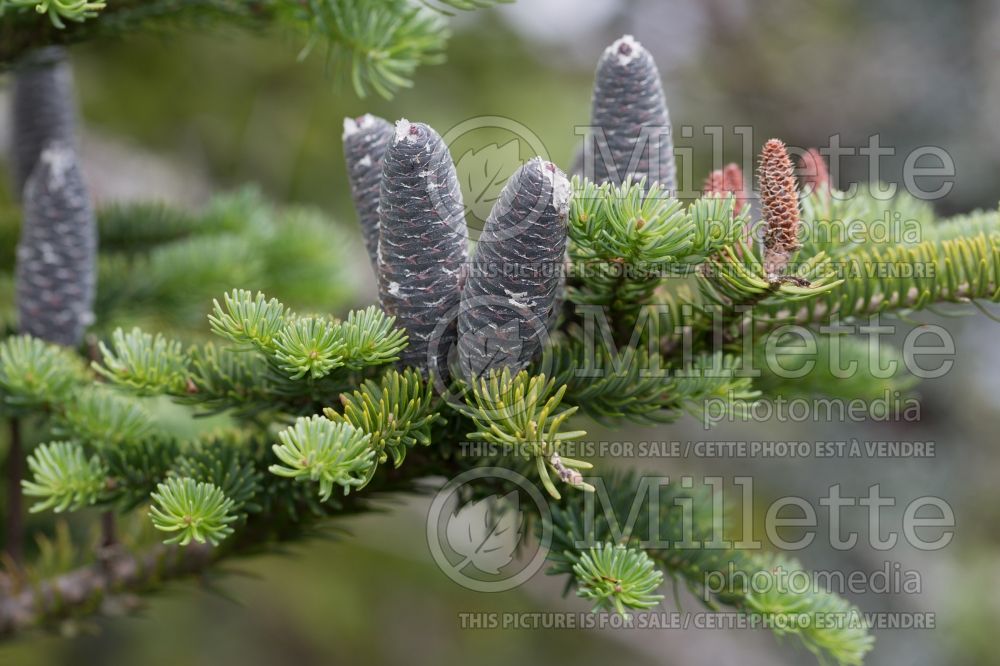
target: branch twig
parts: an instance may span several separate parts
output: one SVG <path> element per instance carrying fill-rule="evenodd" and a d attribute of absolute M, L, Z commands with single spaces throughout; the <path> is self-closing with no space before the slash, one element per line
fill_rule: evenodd
<path fill-rule="evenodd" d="M 9 422 L 9 431 L 10 439 L 5 468 L 6 499 L 5 549 L 7 554 L 14 563 L 19 564 L 23 561 L 23 499 L 21 487 L 21 480 L 23 476 L 23 446 L 21 436 L 20 423 L 17 418 L 11 418 Z"/>

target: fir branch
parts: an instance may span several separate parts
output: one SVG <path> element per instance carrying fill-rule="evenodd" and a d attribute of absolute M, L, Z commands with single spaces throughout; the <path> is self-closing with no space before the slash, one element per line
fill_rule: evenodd
<path fill-rule="evenodd" d="M 151 416 L 137 400 L 100 386 L 92 386 L 76 392 L 73 399 L 66 401 L 54 430 L 57 435 L 73 437 L 89 445 L 100 448 L 117 446 L 141 440 L 147 436 L 153 428 Z"/>
<path fill-rule="evenodd" d="M 50 409 L 66 401 L 74 388 L 83 384 L 87 379 L 86 369 L 79 357 L 63 347 L 45 342 L 29 335 L 10 336 L 0 343 L 0 408 L 7 412 L 16 414 Z"/>
<path fill-rule="evenodd" d="M 318 482 L 320 499 L 324 501 L 330 498 L 335 484 L 341 486 L 345 495 L 354 487 L 362 486 L 370 477 L 369 473 L 375 464 L 376 450 L 370 446 L 371 435 L 363 432 L 345 422 L 334 422 L 322 416 L 314 416 L 310 418 L 298 418 L 296 423 L 278 434 L 281 444 L 272 446 L 274 453 L 283 464 L 274 464 L 269 469 L 272 474 L 284 477 Z"/>
<path fill-rule="evenodd" d="M 15 11 L 32 8 L 39 14 L 45 14 L 51 22 L 53 27 L 61 30 L 66 27 L 65 21 L 81 23 L 85 20 L 95 18 L 106 6 L 105 2 L 89 2 L 85 0 L 0 0 L 0 18 L 7 11 Z"/>
<path fill-rule="evenodd" d="M 96 503 L 105 488 L 107 471 L 97 456 L 86 457 L 82 446 L 73 442 L 54 442 L 38 446 L 28 458 L 27 465 L 33 476 L 32 480 L 22 480 L 23 491 L 26 496 L 41 498 L 29 509 L 34 512 L 50 509 L 56 512 L 78 509 Z"/>
<path fill-rule="evenodd" d="M 99 343 L 104 365 L 93 363 L 94 370 L 112 382 L 142 395 L 162 393 L 180 393 L 187 389 L 187 356 L 183 353 L 181 343 L 168 339 L 160 334 L 152 335 L 136 327 L 128 333 L 119 328 L 113 334 L 110 347 L 103 342 Z"/>
<path fill-rule="evenodd" d="M 412 368 L 400 372 L 393 370 L 383 375 L 380 381 L 366 380 L 359 390 L 341 394 L 342 414 L 328 407 L 323 412 L 330 421 L 348 423 L 371 436 L 370 446 L 378 453 L 378 462 L 384 462 L 390 453 L 397 468 L 403 463 L 407 450 L 417 445 L 426 446 L 431 444 L 431 425 L 443 421 L 433 406 L 434 396 L 433 385 Z"/>
<path fill-rule="evenodd" d="M 157 486 L 157 490 L 151 494 L 153 503 L 149 511 L 153 524 L 158 530 L 177 533 L 165 540 L 166 544 L 188 545 L 192 540 L 202 544 L 206 542 L 216 546 L 234 531 L 228 524 L 236 520 L 236 516 L 232 513 L 234 504 L 220 489 L 211 483 L 199 482 L 189 478 L 172 477 Z"/>
<path fill-rule="evenodd" d="M 508 447 L 512 455 L 534 460 L 541 481 L 549 494 L 558 499 L 560 494 L 551 479 L 550 470 L 556 472 L 557 477 L 570 486 L 586 490 L 593 490 L 583 480 L 579 470 L 592 467 L 589 463 L 560 456 L 558 449 L 562 442 L 577 439 L 586 435 L 585 431 L 560 432 L 566 421 L 576 411 L 576 407 L 558 409 L 567 387 L 561 385 L 557 390 L 554 381 L 546 379 L 545 375 L 531 376 L 524 370 L 512 376 L 508 367 L 500 371 L 495 371 L 473 383 L 462 410 L 478 429 L 466 435 L 473 440 L 485 441 Z"/>
<path fill-rule="evenodd" d="M 659 604 L 664 595 L 654 593 L 663 581 L 663 575 L 644 551 L 627 547 L 621 544 L 603 543 L 583 552 L 573 567 L 579 596 L 595 601 L 594 611 L 614 609 L 621 615 L 626 615 L 626 609 L 649 609 Z"/>

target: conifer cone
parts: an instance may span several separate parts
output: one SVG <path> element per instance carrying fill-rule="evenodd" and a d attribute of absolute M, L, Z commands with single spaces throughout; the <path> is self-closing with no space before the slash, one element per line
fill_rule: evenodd
<path fill-rule="evenodd" d="M 72 72 L 66 51 L 62 47 L 52 46 L 35 51 L 21 62 L 13 74 L 11 101 L 13 183 L 15 195 L 19 199 L 43 149 L 53 142 L 75 149 L 75 103 Z"/>
<path fill-rule="evenodd" d="M 79 345 L 86 327 L 94 320 L 92 312 L 96 282 L 97 231 L 94 213 L 74 149 L 66 145 L 54 143 L 44 149 L 24 189 L 24 222 L 17 250 L 16 271 L 16 293 L 20 331 L 45 340 L 69 346 Z"/>
<path fill-rule="evenodd" d="M 392 124 L 377 116 L 366 114 L 356 119 L 345 117 L 343 139 L 345 159 L 353 202 L 358 215 L 366 247 L 374 270 L 378 272 L 377 258 L 379 231 L 378 209 L 383 158 L 394 133 Z"/>
<path fill-rule="evenodd" d="M 801 172 L 801 180 L 807 191 L 814 191 L 823 188 L 829 189 L 831 187 L 829 171 L 825 159 L 817 148 L 811 148 L 800 158 Z"/>
<path fill-rule="evenodd" d="M 799 216 L 797 188 L 791 162 L 784 143 L 777 139 L 771 139 L 765 144 L 760 158 L 759 173 L 761 205 L 765 225 L 764 238 L 764 269 L 770 279 L 777 279 L 785 269 L 793 253 L 799 249 L 798 236 Z"/>
<path fill-rule="evenodd" d="M 593 165 L 585 165 L 584 173 L 599 184 L 609 180 L 618 185 L 630 174 L 635 181 L 644 176 L 649 184 L 657 180 L 663 188 L 670 191 L 675 189 L 675 165 L 672 139 L 669 133 L 670 121 L 658 70 L 650 53 L 630 35 L 624 35 L 605 50 L 598 64 L 592 102 L 591 121 L 594 145 Z M 609 154 L 613 164 L 606 163 L 605 153 Z"/>
<path fill-rule="evenodd" d="M 547 334 L 547 326 L 561 297 L 567 237 L 566 224 L 570 193 L 570 185 L 564 174 L 553 164 L 536 157 L 520 168 L 508 181 L 485 224 L 462 295 L 462 305 L 459 317 L 459 356 L 463 374 L 467 379 L 478 377 L 492 370 L 507 367 L 516 372 L 526 366 L 540 349 Z"/>
<path fill-rule="evenodd" d="M 409 336 L 408 348 L 402 354 L 402 363 L 445 377 L 447 355 L 455 341 L 455 319 L 460 297 L 460 284 L 467 260 L 468 238 L 460 189 L 452 159 L 441 137 L 429 125 L 398 120 L 383 162 L 380 193 L 378 262 L 380 300 L 384 311 L 397 318 L 397 324 L 405 328 Z M 438 327 L 449 317 L 453 318 L 449 325 Z"/>
<path fill-rule="evenodd" d="M 706 179 L 703 188 L 703 194 L 726 194 L 731 193 L 735 195 L 734 215 L 738 215 L 750 205 L 743 184 L 743 174 L 741 168 L 735 163 L 729 163 L 722 169 L 712 171 Z"/>

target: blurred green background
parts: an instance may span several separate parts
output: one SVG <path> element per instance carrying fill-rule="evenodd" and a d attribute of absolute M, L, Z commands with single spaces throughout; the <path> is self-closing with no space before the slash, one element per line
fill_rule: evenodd
<path fill-rule="evenodd" d="M 700 128 L 722 125 L 727 159 L 743 159 L 732 126 L 752 126 L 755 147 L 774 134 L 797 146 L 823 145 L 837 132 L 845 145 L 863 145 L 873 133 L 897 152 L 883 162 L 882 180 L 898 182 L 905 153 L 918 145 L 942 146 L 955 160 L 957 175 L 954 190 L 933 205 L 943 214 L 996 206 L 1000 193 L 1000 45 L 1000 3 L 985 0 L 945 3 L 928 0 L 763 0 L 590 0 L 521 0 L 514 5 L 456 17 L 446 65 L 421 68 L 414 87 L 389 100 L 357 98 L 351 90 L 334 88 L 321 57 L 295 63 L 299 42 L 291 35 L 250 35 L 228 30 L 205 35 L 159 34 L 74 49 L 78 89 L 85 125 L 83 157 L 89 180 L 101 201 L 154 197 L 187 207 L 203 203 L 211 193 L 255 182 L 275 202 L 316 205 L 338 220 L 357 279 L 356 303 L 372 302 L 374 289 L 349 200 L 341 149 L 342 118 L 367 112 L 428 122 L 443 133 L 469 118 L 497 114 L 531 129 L 552 159 L 566 167 L 577 140 L 573 126 L 587 123 L 593 67 L 603 47 L 622 33 L 631 33 L 653 52 L 659 64 L 674 124 L 694 126 L 693 136 L 675 138 L 692 183 L 699 183 L 711 164 L 710 141 Z M 810 664 L 811 656 L 760 631 L 472 631 L 459 628 L 459 612 L 584 609 L 584 603 L 560 599 L 561 582 L 542 576 L 513 592 L 486 596 L 461 589 L 434 567 L 422 532 L 427 501 L 415 498 L 376 515 L 342 521 L 335 539 L 298 545 L 291 555 L 271 555 L 234 563 L 216 582 L 224 596 L 192 583 L 169 587 L 136 618 L 103 620 L 71 637 L 30 636 L 0 649 L 0 665 L 323 664 L 705 663 Z M 837 553 L 819 542 L 798 555 L 809 568 L 876 570 L 888 559 L 920 573 L 923 591 L 915 595 L 864 595 L 853 599 L 865 610 L 924 611 L 936 613 L 936 631 L 880 631 L 868 664 L 997 664 L 994 630 L 1000 620 L 1000 549 L 997 427 L 1000 408 L 1000 362 L 995 323 L 981 317 L 939 319 L 927 314 L 921 321 L 943 324 L 956 335 L 957 363 L 946 377 L 922 384 L 920 424 L 730 423 L 708 434 L 693 419 L 663 429 L 591 430 L 597 439 L 934 439 L 938 455 L 925 460 L 632 460 L 673 477 L 685 473 L 752 474 L 763 500 L 792 493 L 817 499 L 835 482 L 857 497 L 877 483 L 898 502 L 887 514 L 898 516 L 915 497 L 933 493 L 950 503 L 959 518 L 955 541 L 942 551 L 926 554 L 900 545 L 885 554 L 863 549 Z M 509 140 L 502 131 L 485 130 L 465 138 L 474 151 Z M 869 178 L 865 159 L 846 160 L 840 184 Z M 472 195 L 480 178 L 460 166 L 463 184 Z M 847 527 L 865 530 L 864 517 L 856 513 Z"/>

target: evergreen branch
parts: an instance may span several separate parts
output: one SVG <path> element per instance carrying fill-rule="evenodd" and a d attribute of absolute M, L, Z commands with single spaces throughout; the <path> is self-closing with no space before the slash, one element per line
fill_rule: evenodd
<path fill-rule="evenodd" d="M 743 414 L 760 394 L 749 377 L 741 376 L 739 359 L 719 353 L 713 356 L 699 356 L 686 367 L 671 368 L 665 359 L 641 347 L 624 347 L 615 354 L 605 348 L 578 340 L 570 340 L 549 350 L 550 361 L 555 382 L 566 387 L 565 400 L 598 421 L 609 423 L 624 420 L 635 423 L 667 423 L 676 421 L 685 411 L 699 415 L 707 400 L 721 402 L 729 413 Z"/>
<path fill-rule="evenodd" d="M 111 348 L 100 341 L 99 346 L 105 365 L 93 364 L 94 370 L 116 384 L 126 387 L 140 395 L 163 393 L 180 393 L 187 389 L 187 357 L 182 351 L 181 343 L 167 339 L 159 333 L 154 336 L 135 327 L 127 334 L 120 328 L 113 333 Z"/>
<path fill-rule="evenodd" d="M 355 370 L 384 364 L 399 360 L 401 352 L 406 348 L 408 338 L 403 330 L 395 327 L 396 318 L 388 316 L 375 306 L 370 306 L 362 311 L 349 312 L 347 320 L 340 325 L 344 346 L 344 362 L 347 367 Z"/>
<path fill-rule="evenodd" d="M 235 504 L 216 485 L 187 478 L 172 477 L 159 484 L 151 496 L 153 501 L 150 512 L 153 524 L 158 530 L 177 533 L 163 543 L 186 546 L 193 540 L 199 543 L 210 543 L 214 547 L 233 532 L 229 524 L 238 518 L 232 512 Z"/>
<path fill-rule="evenodd" d="M 387 458 L 387 452 L 392 455 L 395 467 L 402 464 L 408 449 L 417 445 L 428 446 L 431 442 L 431 426 L 444 420 L 433 407 L 433 385 L 414 369 L 409 368 L 401 372 L 392 370 L 383 375 L 380 381 L 366 380 L 359 390 L 341 394 L 342 414 L 328 407 L 323 412 L 330 421 L 347 423 L 371 436 L 370 446 L 378 453 L 378 462 L 384 462 Z"/>
<path fill-rule="evenodd" d="M 754 313 L 758 325 L 769 328 L 781 323 L 792 323 L 804 325 L 828 323 L 834 316 L 845 322 L 851 318 L 866 317 L 884 312 L 920 310 L 937 303 L 967 303 L 978 300 L 994 302 L 1000 300 L 1000 235 L 981 233 L 975 236 L 939 240 L 931 239 L 912 245 L 897 245 L 879 249 L 859 250 L 843 257 L 839 270 L 844 276 L 843 282 L 826 293 L 795 309 L 773 304 Z"/>
<path fill-rule="evenodd" d="M 795 576 L 802 573 L 798 563 L 762 553 L 719 546 L 721 520 L 708 489 L 685 489 L 676 483 L 657 486 L 655 510 L 632 512 L 635 502 L 646 492 L 653 493 L 649 481 L 634 472 L 605 475 L 597 489 L 605 511 L 586 511 L 583 495 L 572 495 L 561 505 L 551 508 L 552 541 L 548 558 L 552 564 L 549 574 L 570 574 L 570 585 L 581 582 L 579 562 L 595 548 L 611 543 L 628 550 L 643 549 L 651 560 L 677 580 L 685 582 L 692 593 L 714 609 L 719 602 L 744 613 L 763 616 L 779 635 L 794 635 L 822 659 L 828 658 L 844 666 L 858 666 L 875 642 L 859 613 L 850 603 L 824 590 L 776 584 L 768 586 L 747 585 L 748 581 L 760 581 L 762 577 Z M 830 616 L 823 613 L 837 613 L 838 622 L 817 622 Z M 636 581 L 648 584 L 653 580 L 647 575 L 636 575 Z M 594 581 L 584 575 L 582 583 L 592 585 Z M 598 590 L 586 587 L 588 596 Z M 584 574 L 594 568 L 582 567 Z"/>
<path fill-rule="evenodd" d="M 603 543 L 581 553 L 578 560 L 573 566 L 579 596 L 595 601 L 594 612 L 613 609 L 623 616 L 627 609 L 648 609 L 656 606 L 664 597 L 656 592 L 663 580 L 663 575 L 644 551 L 619 544 Z"/>
<path fill-rule="evenodd" d="M 345 344 L 338 325 L 326 317 L 294 317 L 286 322 L 276 339 L 274 355 L 280 366 L 291 379 L 299 379 L 308 375 L 309 379 L 321 379 L 335 369 L 343 367 L 343 356 L 345 352 Z"/>
<path fill-rule="evenodd" d="M 515 455 L 535 461 L 541 481 L 549 494 L 558 499 L 560 494 L 551 480 L 550 469 L 561 480 L 571 486 L 586 490 L 593 489 L 582 480 L 579 470 L 591 468 L 589 463 L 560 456 L 558 451 L 560 443 L 586 436 L 586 431 L 559 432 L 567 419 L 577 411 L 576 407 L 559 410 L 559 406 L 566 391 L 565 385 L 556 389 L 554 380 L 547 380 L 544 375 L 532 376 L 523 370 L 512 377 L 508 367 L 494 372 L 472 384 L 470 395 L 466 395 L 466 407 L 460 408 L 479 430 L 467 434 L 470 439 L 494 443 L 510 448 Z"/>
<path fill-rule="evenodd" d="M 272 351 L 275 346 L 275 340 L 280 334 L 285 325 L 285 306 L 275 299 L 265 300 L 264 293 L 258 292 L 255 296 L 248 290 L 234 290 L 223 297 L 224 307 L 217 300 L 213 301 L 214 312 L 208 317 L 213 333 L 243 347 L 254 347 L 263 351 Z"/>
<path fill-rule="evenodd" d="M 422 64 L 435 64 L 443 61 L 443 51 L 448 35 L 439 17 L 403 0 L 377 0 L 363 4 L 352 0 L 307 0 L 301 3 L 276 3 L 285 6 L 284 13 L 311 35 L 303 55 L 308 54 L 314 43 L 325 42 L 329 59 L 350 81 L 357 95 L 364 98 L 371 90 L 388 99 L 398 88 L 410 86 L 415 69 Z"/>
<path fill-rule="evenodd" d="M 625 347 L 616 355 L 598 345 L 589 345 L 579 340 L 570 340 L 548 351 L 550 361 L 541 362 L 547 366 L 551 364 L 554 381 L 566 386 L 565 401 L 580 408 L 589 416 L 605 423 L 621 420 L 637 423 L 665 423 L 675 421 L 681 414 L 678 408 L 681 401 L 674 393 L 677 385 L 669 378 L 664 361 L 643 348 Z"/>
<path fill-rule="evenodd" d="M 735 214 L 735 198 L 714 196 L 702 198 L 685 207 L 657 183 L 647 188 L 644 180 L 635 183 L 628 179 L 619 187 L 608 184 L 599 185 L 577 178 L 573 180 L 574 191 L 568 221 L 573 278 L 568 291 L 570 300 L 583 304 L 608 306 L 620 328 L 627 330 L 641 305 L 648 304 L 665 277 L 689 274 L 696 266 L 716 256 L 724 247 L 736 243 L 748 221 L 746 208 Z"/>
<path fill-rule="evenodd" d="M 359 96 L 365 97 L 371 90 L 388 99 L 400 88 L 411 86 L 416 69 L 421 65 L 441 63 L 449 34 L 440 13 L 406 0 L 252 0 L 117 0 L 104 8 L 104 3 L 81 0 L 0 0 L 0 64 L 9 66 L 30 50 L 53 44 L 67 44 L 137 32 L 143 30 L 191 24 L 220 24 L 225 22 L 254 26 L 274 24 L 292 27 L 308 37 L 302 58 L 318 46 L 326 48 L 327 57 L 340 78 L 348 79 Z M 457 9 L 470 9 L 491 4 L 483 0 L 442 0 Z M 44 10 L 51 19 L 43 25 L 21 11 L 33 7 Z"/>
<path fill-rule="evenodd" d="M 171 470 L 172 474 L 180 478 L 190 478 L 198 481 L 209 482 L 218 487 L 223 494 L 233 502 L 232 510 L 243 514 L 260 512 L 262 508 L 259 503 L 258 497 L 262 489 L 263 474 L 258 468 L 257 462 L 243 438 L 237 437 L 216 436 L 200 442 L 194 448 L 178 458 Z"/>
<path fill-rule="evenodd" d="M 66 26 L 64 21 L 81 23 L 86 20 L 96 17 L 107 5 L 103 2 L 89 2 L 85 0 L 0 0 L 0 18 L 7 11 L 13 9 L 14 11 L 32 8 L 39 14 L 47 15 L 53 27 L 63 30 Z"/>
<path fill-rule="evenodd" d="M 900 350 L 885 342 L 881 342 L 875 355 L 868 340 L 844 335 L 817 335 L 805 346 L 789 348 L 788 342 L 801 340 L 800 335 L 790 334 L 793 340 L 785 340 L 780 328 L 767 337 L 768 343 L 755 347 L 751 366 L 762 374 L 754 380 L 754 386 L 769 395 L 824 395 L 851 400 L 875 400 L 897 392 L 905 392 L 917 383 L 916 378 L 905 373 L 905 360 Z M 768 349 L 772 342 L 782 346 L 780 355 L 776 356 L 774 348 Z"/>
<path fill-rule="evenodd" d="M 180 466 L 178 459 L 181 454 L 181 445 L 175 438 L 154 434 L 135 441 L 124 442 L 116 446 L 102 448 L 99 454 L 108 470 L 108 487 L 104 499 L 117 504 L 120 511 L 127 512 L 147 502 L 159 483 L 175 468 L 189 470 Z M 199 480 L 207 480 L 198 475 L 192 473 L 188 475 Z"/>
<path fill-rule="evenodd" d="M 334 422 L 319 415 L 308 418 L 298 418 L 296 423 L 278 434 L 281 444 L 272 446 L 274 453 L 283 464 L 270 465 L 269 470 L 272 474 L 284 477 L 319 482 L 320 499 L 324 501 L 330 498 L 334 485 L 340 485 L 345 495 L 354 487 L 361 486 L 370 479 L 370 473 L 375 464 L 376 451 L 370 444 L 372 436 L 359 430 L 345 422 Z"/>
<path fill-rule="evenodd" d="M 22 481 L 23 492 L 26 496 L 41 498 L 31 508 L 31 513 L 51 509 L 58 513 L 67 510 L 75 510 L 96 503 L 105 488 L 107 471 L 96 455 L 86 459 L 82 446 L 73 442 L 55 442 L 38 446 L 28 458 L 27 465 L 34 479 Z"/>
<path fill-rule="evenodd" d="M 57 435 L 71 436 L 84 443 L 100 448 L 117 446 L 143 439 L 152 429 L 151 416 L 135 399 L 99 386 L 92 386 L 77 392 L 73 399 L 67 401 L 54 430 Z"/>
<path fill-rule="evenodd" d="M 74 388 L 84 383 L 88 379 L 85 367 L 78 357 L 66 348 L 45 342 L 29 335 L 10 336 L 0 342 L 0 408 L 13 413 L 20 413 L 45 409 L 65 402 Z"/>
<path fill-rule="evenodd" d="M 158 545 L 143 552 L 134 554 L 119 550 L 111 552 L 94 564 L 40 582 L 15 593 L 0 595 L 0 637 L 8 637 L 37 626 L 52 623 L 64 617 L 93 611 L 98 605 L 95 601 L 115 595 L 149 591 L 168 581 L 201 572 L 214 562 L 214 548 L 195 544 L 184 547 Z"/>

